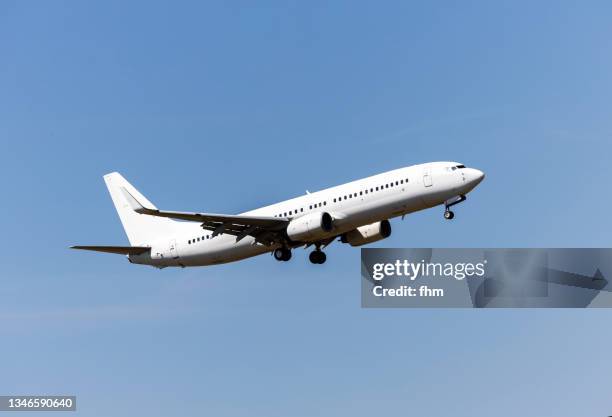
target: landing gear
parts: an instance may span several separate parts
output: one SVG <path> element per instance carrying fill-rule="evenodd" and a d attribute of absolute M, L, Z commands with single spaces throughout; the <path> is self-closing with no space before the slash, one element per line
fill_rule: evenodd
<path fill-rule="evenodd" d="M 309 256 L 309 259 L 311 263 L 316 264 L 323 264 L 326 260 L 326 256 L 324 252 L 323 252 L 319 249 L 312 251 Z"/>
<path fill-rule="evenodd" d="M 291 258 L 292 254 L 290 249 L 286 248 L 278 248 L 273 252 L 274 256 L 277 261 L 289 261 Z"/>
<path fill-rule="evenodd" d="M 448 200 L 444 203 L 445 205 L 444 218 L 448 220 L 450 220 L 454 218 L 454 212 L 450 210 L 450 206 L 451 207 L 462 202 L 466 200 L 466 199 L 465 195 L 459 195 Z"/>

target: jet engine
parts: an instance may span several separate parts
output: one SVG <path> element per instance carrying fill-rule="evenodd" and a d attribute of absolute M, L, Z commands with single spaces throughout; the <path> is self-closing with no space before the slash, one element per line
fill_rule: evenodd
<path fill-rule="evenodd" d="M 302 216 L 291 221 L 287 227 L 287 235 L 292 241 L 305 242 L 316 241 L 326 236 L 333 228 L 333 218 L 328 212 L 315 212 Z"/>
<path fill-rule="evenodd" d="M 342 235 L 341 240 L 344 243 L 348 243 L 352 246 L 359 246 L 375 242 L 386 238 L 391 235 L 391 226 L 389 220 L 385 220 L 381 221 L 359 227 Z"/>

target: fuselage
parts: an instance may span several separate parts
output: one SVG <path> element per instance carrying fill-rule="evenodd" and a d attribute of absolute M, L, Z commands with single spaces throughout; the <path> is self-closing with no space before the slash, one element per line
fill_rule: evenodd
<path fill-rule="evenodd" d="M 333 217 L 333 229 L 329 236 L 338 236 L 362 226 L 443 204 L 450 199 L 467 194 L 481 182 L 485 175 L 481 171 L 453 162 L 434 162 L 397 169 L 354 181 L 246 212 L 241 215 L 277 217 L 295 219 L 313 212 L 327 212 Z M 263 245 L 250 236 L 238 240 L 235 236 L 203 230 L 197 223 L 180 222 L 181 227 L 177 230 L 176 235 L 154 243 L 150 253 L 129 256 L 130 262 L 160 267 L 175 266 L 203 266 L 231 262 L 273 251 L 279 244 Z M 292 247 L 303 246 L 304 242 L 287 242 Z"/>

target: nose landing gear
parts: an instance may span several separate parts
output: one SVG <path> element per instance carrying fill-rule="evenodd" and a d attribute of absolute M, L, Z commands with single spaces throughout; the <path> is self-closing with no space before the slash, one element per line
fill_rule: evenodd
<path fill-rule="evenodd" d="M 450 210 L 450 206 L 451 207 L 462 202 L 466 200 L 466 196 L 464 195 L 460 195 L 445 201 L 445 205 L 444 218 L 448 220 L 450 220 L 454 218 L 454 212 Z"/>

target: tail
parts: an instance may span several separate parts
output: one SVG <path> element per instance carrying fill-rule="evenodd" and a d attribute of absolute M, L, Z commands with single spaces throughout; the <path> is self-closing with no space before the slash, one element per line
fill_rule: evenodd
<path fill-rule="evenodd" d="M 167 218 L 157 217 L 135 212 L 129 202 L 126 198 L 122 188 L 126 190 L 135 198 L 151 209 L 156 207 L 117 172 L 113 172 L 104 176 L 104 179 L 124 229 L 129 241 L 132 246 L 146 246 L 150 245 L 152 241 L 164 236 L 170 236 L 177 231 L 177 222 Z"/>

